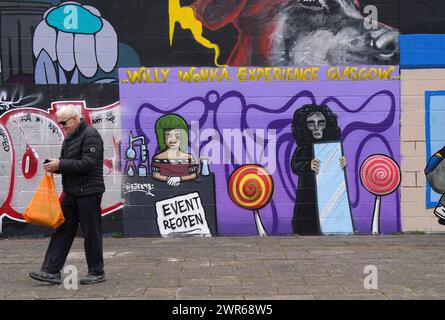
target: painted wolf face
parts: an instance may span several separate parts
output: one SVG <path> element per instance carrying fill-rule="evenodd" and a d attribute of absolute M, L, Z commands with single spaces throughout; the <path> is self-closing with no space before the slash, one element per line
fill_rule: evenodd
<path fill-rule="evenodd" d="M 376 23 L 373 29 L 366 26 L 365 19 L 358 10 L 353 0 L 297 0 L 290 2 L 279 10 L 277 16 L 278 23 L 272 38 L 271 54 L 268 63 L 272 65 L 313 65 L 317 64 L 338 65 L 365 64 L 397 64 L 399 59 L 398 40 L 398 30 Z"/>
<path fill-rule="evenodd" d="M 324 65 L 395 64 L 399 63 L 398 30 L 376 22 L 375 29 L 366 28 L 365 18 L 360 12 L 357 0 L 227 0 L 223 6 L 219 0 L 197 0 L 192 4 L 198 18 L 209 30 L 217 30 L 229 24 L 233 24 L 238 32 L 238 40 L 226 64 L 233 66 L 272 66 L 301 65 Z"/>

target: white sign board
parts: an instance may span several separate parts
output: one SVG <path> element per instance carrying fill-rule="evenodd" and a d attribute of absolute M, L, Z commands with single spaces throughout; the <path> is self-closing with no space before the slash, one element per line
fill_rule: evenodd
<path fill-rule="evenodd" d="M 157 221 L 160 233 L 162 237 L 177 236 L 188 236 L 192 235 L 207 236 L 211 236 L 201 199 L 198 193 L 195 192 L 160 201 L 155 203 L 157 216 Z"/>

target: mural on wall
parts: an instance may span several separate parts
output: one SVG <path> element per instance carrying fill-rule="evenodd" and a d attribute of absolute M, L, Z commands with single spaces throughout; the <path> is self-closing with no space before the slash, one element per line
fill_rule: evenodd
<path fill-rule="evenodd" d="M 61 84 L 106 83 L 117 82 L 117 67 L 140 66 L 139 57 L 133 49 L 125 43 L 118 40 L 118 35 L 110 22 L 105 18 L 101 16 L 101 12 L 96 7 L 78 2 L 71 1 L 61 2 L 57 0 L 51 1 L 41 0 L 39 1 L 20 1 L 20 8 L 12 2 L 0 3 L 0 13 L 2 17 L 2 40 L 0 44 L 2 53 L 0 59 L 1 83 L 14 84 L 34 83 L 39 84 Z"/>
<path fill-rule="evenodd" d="M 295 111 L 292 123 L 292 133 L 298 145 L 292 157 L 291 166 L 292 170 L 298 177 L 296 200 L 293 216 L 292 223 L 294 233 L 305 235 L 315 235 L 323 233 L 353 233 L 354 229 L 349 206 L 349 199 L 346 186 L 346 180 L 343 171 L 346 165 L 346 158 L 343 154 L 341 143 L 341 130 L 337 123 L 337 116 L 328 106 L 309 104 L 303 106 Z M 335 145 L 331 142 L 339 142 Z"/>
<path fill-rule="evenodd" d="M 124 230 L 138 234 L 160 234 L 155 205 L 157 197 L 174 198 L 190 192 L 199 194 L 212 234 L 266 234 L 270 235 L 295 233 L 292 224 L 294 209 L 307 201 L 316 214 L 316 221 L 323 221 L 321 233 L 372 233 L 375 197 L 360 184 L 360 168 L 365 159 L 374 154 L 384 154 L 398 162 L 400 158 L 398 69 L 394 67 L 361 67 L 263 68 L 160 68 L 120 69 L 120 99 L 125 117 L 122 121 L 123 135 L 143 136 L 149 154 L 161 154 L 156 126 L 156 120 L 172 114 L 176 120 L 183 119 L 190 130 L 187 154 L 191 154 L 196 159 L 206 159 L 206 165 L 210 170 L 211 183 L 207 184 L 206 177 L 198 173 L 197 178 L 175 187 L 175 181 L 161 183 L 152 177 L 125 176 L 127 183 L 155 185 L 151 190 L 155 197 L 149 196 L 142 192 L 125 194 Z M 336 134 L 321 143 L 309 152 L 316 152 L 322 160 L 319 167 L 325 170 L 319 181 L 337 181 L 333 188 L 323 188 L 326 183 L 305 193 L 302 201 L 296 194 L 303 193 L 298 187 L 303 179 L 293 173 L 293 154 L 299 154 L 292 127 L 294 114 L 306 105 L 325 106 L 338 118 Z M 274 191 L 269 203 L 260 209 L 261 219 L 255 219 L 233 200 L 227 187 L 234 171 L 244 164 L 261 165 L 270 175 Z M 399 191 L 386 196 L 380 207 L 379 233 L 400 232 L 400 212 Z M 325 124 L 326 115 L 308 112 L 301 126 L 314 137 Z M 178 145 L 184 141 L 179 131 L 171 144 Z M 164 130 L 164 141 L 173 130 Z M 318 202 L 312 200 L 317 191 L 320 195 Z M 216 228 L 212 230 L 210 219 L 214 219 Z M 303 220 L 298 228 L 304 228 L 307 221 Z M 203 196 L 209 196 L 211 201 L 204 200 Z M 205 205 L 213 210 L 210 215 Z M 329 154 L 329 158 L 322 158 L 323 154 Z M 303 159 L 308 156 L 302 155 L 296 158 Z M 176 124 L 173 129 L 182 128 Z M 159 77 L 153 79 L 155 72 Z M 320 215 L 320 207 L 324 215 Z"/>
<path fill-rule="evenodd" d="M 200 35 L 201 23 L 206 28 L 213 31 L 232 25 L 237 29 L 237 42 L 225 64 L 234 66 L 267 66 L 312 65 L 396 64 L 399 60 L 398 37 L 398 29 L 377 22 L 372 28 L 368 27 L 356 1 L 352 0 L 301 0 L 297 1 L 281 0 L 268 1 L 264 0 L 231 0 L 223 6 L 216 0 L 196 0 L 189 6 L 195 10 L 195 16 L 191 16 L 190 12 L 178 6 L 179 0 L 169 0 L 170 12 L 170 40 L 176 21 L 184 28 L 192 30 L 196 41 L 208 48 L 213 48 L 215 53 L 215 65 L 224 64 L 217 61 L 220 54 L 219 47 Z M 180 16 L 181 11 L 189 14 Z"/>
<path fill-rule="evenodd" d="M 189 129 L 185 121 L 181 116 L 174 114 L 170 114 L 159 118 L 155 125 L 159 153 L 154 154 L 151 167 L 152 173 L 152 177 L 157 180 L 165 182 L 170 186 L 178 186 L 182 183 L 192 180 L 196 180 L 198 176 L 198 166 L 197 162 L 192 155 L 187 152 L 189 142 L 188 135 Z"/>
<path fill-rule="evenodd" d="M 95 100 L 94 107 L 89 107 L 85 100 L 61 100 L 57 99 L 60 95 L 68 97 L 74 93 L 59 87 L 35 86 L 12 86 L 10 87 L 1 87 L 3 106 L 8 106 L 0 112 L 0 135 L 2 142 L 2 147 L 0 151 L 0 183 L 8 188 L 2 188 L 0 195 L 0 223 L 5 217 L 18 222 L 24 222 L 22 214 L 32 197 L 44 173 L 43 166 L 43 160 L 47 158 L 58 158 L 65 133 L 56 120 L 55 113 L 60 106 L 70 104 L 79 108 L 84 118 L 100 132 L 104 140 L 104 178 L 107 191 L 104 195 L 102 202 L 102 212 L 104 216 L 121 209 L 124 205 L 121 199 L 120 184 L 121 179 L 120 168 L 120 146 L 121 142 L 120 119 L 120 106 L 118 101 L 104 106 L 97 106 L 98 102 L 99 92 L 108 91 L 96 87 L 85 91 L 95 92 L 97 96 L 90 99 Z M 60 175 L 55 175 L 56 187 L 60 192 L 61 188 Z M 79 92 L 86 88 L 78 87 Z M 11 102 L 5 105 L 5 100 Z"/>
<path fill-rule="evenodd" d="M 381 197 L 386 196 L 397 190 L 401 181 L 401 175 L 399 165 L 392 159 L 384 155 L 370 155 L 362 164 L 360 170 L 360 175 L 361 181 L 365 189 L 376 196 L 374 207 L 372 223 L 372 234 L 380 234 L 380 219 Z"/>
<path fill-rule="evenodd" d="M 273 181 L 270 174 L 263 166 L 248 164 L 240 167 L 231 173 L 228 185 L 228 190 L 231 200 L 239 207 L 253 211 L 254 219 L 259 236 L 268 236 L 267 232 L 264 227 L 260 217 L 259 210 L 267 205 L 273 194 Z"/>
<path fill-rule="evenodd" d="M 171 187 L 179 187 L 189 181 L 196 181 L 198 178 L 198 164 L 195 158 L 188 152 L 189 140 L 189 128 L 185 120 L 180 116 L 176 114 L 168 114 L 157 119 L 155 126 L 157 142 L 159 152 L 154 155 L 152 159 L 151 168 L 152 178 L 156 180 L 164 183 Z M 195 235 L 195 234 L 209 236 L 211 235 L 206 217 L 206 215 L 199 192 L 194 192 L 155 202 L 159 230 L 162 236 Z M 168 217 L 174 213 L 174 218 Z M 206 191 L 201 189 L 201 193 Z"/>
<path fill-rule="evenodd" d="M 77 104 L 106 137 L 108 154 L 105 163 L 110 194 L 105 199 L 107 208 L 125 199 L 128 207 L 123 227 L 126 234 L 185 235 L 249 234 L 272 235 L 276 234 L 383 233 L 401 231 L 397 169 L 400 162 L 400 143 L 411 146 L 404 158 L 406 194 L 422 194 L 421 200 L 408 196 L 403 221 L 408 221 L 409 228 L 417 228 L 421 217 L 426 230 L 441 230 L 437 223 L 445 225 L 445 199 L 441 173 L 444 137 L 441 128 L 443 91 L 425 92 L 426 130 L 425 186 L 419 157 L 424 158 L 423 137 L 400 137 L 398 132 L 399 106 L 398 68 L 392 69 L 390 78 L 385 76 L 391 65 L 400 63 L 402 68 L 442 68 L 445 64 L 443 49 L 445 25 L 442 15 L 445 4 L 435 0 L 414 1 L 356 0 L 226 0 L 170 0 L 147 1 L 97 0 L 18 0 L 0 2 L 0 84 L 9 86 L 0 87 L 0 183 L 9 187 L 0 190 L 4 232 L 23 225 L 20 212 L 41 170 L 42 151 L 57 155 L 61 131 L 53 117 L 53 102 Z M 305 146 L 296 138 L 292 123 L 296 113 L 307 105 L 328 107 L 336 118 L 339 134 L 328 141 L 314 141 L 305 150 L 311 157 L 295 157 Z M 240 206 L 234 199 L 229 184 L 236 171 L 246 165 L 263 167 L 270 175 L 273 193 L 263 207 L 254 209 Z M 412 103 L 427 90 L 443 90 L 433 82 L 441 81 L 442 75 L 421 69 L 409 90 L 403 115 L 408 115 Z M 96 84 L 119 81 L 125 100 L 125 113 L 120 113 L 118 91 L 113 89 L 112 99 L 96 95 Z M 386 157 L 384 170 L 363 170 L 372 156 Z M 316 117 L 297 126 L 313 132 L 323 127 L 323 117 Z M 296 174 L 294 166 L 299 161 L 314 166 L 308 174 Z M 412 90 L 420 79 L 429 84 L 412 96 Z M 377 7 L 378 15 L 369 20 L 369 5 Z M 421 214 L 416 204 L 425 202 L 430 210 Z M 400 130 L 404 136 L 411 128 L 409 124 Z M 311 219 L 300 216 L 300 211 L 310 215 Z M 224 67 L 217 70 L 198 66 Z M 68 84 L 58 88 L 48 84 Z M 44 86 L 22 86 L 36 83 Z M 121 180 L 118 171 L 126 174 Z"/>
<path fill-rule="evenodd" d="M 0 8 L 0 84 L 7 83 L 33 83 L 34 58 L 32 52 L 32 39 L 35 27 L 39 22 L 44 13 L 51 5 L 48 1 L 20 1 L 19 5 L 13 1 L 0 1 Z"/>
<path fill-rule="evenodd" d="M 101 17 L 100 13 L 97 9 L 74 2 L 65 2 L 59 6 L 51 8 L 44 13 L 43 19 L 36 27 L 33 40 L 33 51 L 36 61 L 34 77 L 36 84 L 64 84 L 69 83 L 76 84 L 80 83 L 79 77 L 93 78 L 100 69 L 106 74 L 112 72 L 117 65 L 118 51 L 118 44 L 117 35 L 110 23 Z M 104 83 L 116 81 L 114 77 L 105 77 L 94 81 Z"/>
<path fill-rule="evenodd" d="M 438 219 L 438 224 L 445 225 L 445 193 L 444 168 L 445 162 L 442 161 L 445 154 L 444 146 L 445 136 L 443 130 L 443 125 L 442 121 L 445 110 L 445 91 L 425 91 L 425 107 L 426 123 L 425 127 L 426 133 L 426 160 L 427 164 L 425 169 L 425 173 L 427 178 L 426 189 L 426 208 L 434 208 L 433 213 Z"/>
<path fill-rule="evenodd" d="M 176 23 L 178 23 L 182 29 L 186 29 L 191 31 L 193 38 L 202 45 L 207 48 L 214 50 L 215 53 L 214 62 L 216 66 L 222 66 L 218 63 L 218 59 L 220 55 L 220 49 L 218 45 L 213 43 L 203 36 L 203 28 L 201 22 L 196 19 L 194 11 L 192 8 L 184 6 L 183 8 L 181 5 L 180 0 L 169 0 L 169 35 L 170 47 L 173 43 Z"/>
<path fill-rule="evenodd" d="M 405 109 L 402 114 L 402 118 L 406 123 L 404 134 L 410 137 L 402 140 L 405 146 L 402 168 L 405 167 L 403 174 L 416 179 L 403 183 L 415 188 L 404 188 L 405 194 L 403 194 L 405 210 L 403 220 L 405 225 L 404 229 L 411 231 L 420 230 L 430 232 L 443 232 L 445 224 L 445 185 L 443 167 L 445 163 L 441 160 L 445 154 L 444 147 L 443 121 L 445 97 L 445 93 L 443 85 L 445 60 L 445 52 L 443 44 L 445 40 L 445 21 L 442 16 L 445 6 L 444 1 L 428 0 L 420 2 L 409 0 L 401 1 L 400 14 L 400 45 L 401 55 L 400 66 L 404 69 L 402 73 L 403 78 L 402 92 Z M 425 123 L 418 121 L 424 117 L 422 108 L 418 109 L 421 104 L 425 104 Z M 418 192 L 419 197 L 412 196 L 414 190 Z"/>
<path fill-rule="evenodd" d="M 135 117 L 128 108 L 126 109 L 135 120 L 129 131 L 130 138 L 127 145 L 124 145 L 125 152 L 126 167 L 124 174 L 122 191 L 126 206 L 124 210 L 124 233 L 132 235 L 159 235 L 163 237 L 176 236 L 188 236 L 192 235 L 209 236 L 217 234 L 214 178 L 205 159 L 198 159 L 189 152 L 189 133 L 190 129 L 184 118 L 177 114 L 171 113 L 160 116 L 150 129 L 154 132 L 154 136 L 151 140 L 143 129 L 145 119 L 138 116 L 146 106 L 140 105 Z M 140 140 L 139 149 L 135 148 L 135 140 Z M 137 132 L 137 138 L 133 137 L 133 132 Z M 148 155 L 153 154 L 152 160 Z"/>
<path fill-rule="evenodd" d="M 49 0 L 22 0 L 0 2 L 1 29 L 0 84 L 71 84 L 116 82 L 118 78 L 117 70 L 121 67 L 160 66 L 221 66 L 268 65 L 272 66 L 289 65 L 316 65 L 397 64 L 399 60 L 398 47 L 398 20 L 386 18 L 387 12 L 397 10 L 392 3 L 378 5 L 378 22 L 373 30 L 366 27 L 374 23 L 365 19 L 366 5 L 373 1 L 334 0 L 293 1 L 283 0 L 243 0 L 229 1 L 222 7 L 217 1 L 170 0 L 130 3 L 119 0 L 93 0 L 71 1 Z"/>

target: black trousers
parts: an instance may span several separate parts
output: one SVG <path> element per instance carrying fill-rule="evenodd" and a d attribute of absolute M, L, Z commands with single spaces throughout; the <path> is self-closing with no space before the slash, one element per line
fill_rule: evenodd
<path fill-rule="evenodd" d="M 51 238 L 42 267 L 42 271 L 53 273 L 57 273 L 61 271 L 64 265 L 74 239 L 78 230 L 79 222 L 84 236 L 84 246 L 89 273 L 95 275 L 104 274 L 103 249 L 101 219 L 101 212 L 100 207 L 103 194 L 80 197 L 73 197 L 65 194 L 61 204 L 62 210 L 66 221 L 55 231 Z"/>

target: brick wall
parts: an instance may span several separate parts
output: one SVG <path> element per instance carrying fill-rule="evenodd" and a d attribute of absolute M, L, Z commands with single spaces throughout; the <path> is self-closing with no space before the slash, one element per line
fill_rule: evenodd
<path fill-rule="evenodd" d="M 210 113 L 220 108 L 222 114 L 227 110 L 208 100 L 211 96 L 220 103 L 227 92 L 238 91 L 248 103 L 270 109 L 291 104 L 291 97 L 299 93 L 308 94 L 311 100 L 299 100 L 286 110 L 265 115 L 255 110 L 254 127 L 273 114 L 281 123 L 275 129 L 285 136 L 277 145 L 277 149 L 287 143 L 286 154 L 276 156 L 282 161 L 281 170 L 274 177 L 277 188 L 269 205 L 261 209 L 266 229 L 272 234 L 292 233 L 291 221 L 296 200 L 297 178 L 289 166 L 296 144 L 291 131 L 291 123 L 295 110 L 309 101 L 320 103 L 326 100 L 338 117 L 340 127 L 355 132 L 343 141 L 348 158 L 347 175 L 353 216 L 360 225 L 357 233 L 369 233 L 375 196 L 362 186 L 359 175 L 360 164 L 371 154 L 390 155 L 401 167 L 402 181 L 398 191 L 382 198 L 382 219 L 386 233 L 405 231 L 445 232 L 445 226 L 439 224 L 433 213 L 435 202 L 430 196 L 423 170 L 428 160 L 427 150 L 430 144 L 427 133 L 425 92 L 445 90 L 445 57 L 443 44 L 445 33 L 444 3 L 438 0 L 360 0 L 357 7 L 352 6 L 353 0 L 340 0 L 351 5 L 348 10 L 335 10 L 335 1 L 329 2 L 332 10 L 319 11 L 296 2 L 289 2 L 292 7 L 286 7 L 287 0 L 235 1 L 226 6 L 224 1 L 200 0 L 80 0 L 76 8 L 83 12 L 78 31 L 65 30 L 65 24 L 53 25 L 42 16 L 48 8 L 63 5 L 63 1 L 53 0 L 29 1 L 0 1 L 0 103 L 0 125 L 13 133 L 14 157 L 5 152 L 0 159 L 0 182 L 7 184 L 11 179 L 9 164 L 14 158 L 16 186 L 0 190 L 0 225 L 4 224 L 3 234 L 39 234 L 45 232 L 22 223 L 21 212 L 26 203 L 15 205 L 19 198 L 9 196 L 32 186 L 21 174 L 21 153 L 25 147 L 11 117 L 21 118 L 21 110 L 51 117 L 51 103 L 58 101 L 85 101 L 87 114 L 98 115 L 98 109 L 116 103 L 116 110 L 121 110 L 120 100 L 135 101 L 133 106 L 123 105 L 119 120 L 126 124 L 113 129 L 120 130 L 121 136 L 112 142 L 123 144 L 119 154 L 110 143 L 109 158 L 116 172 L 124 173 L 125 151 L 125 142 L 134 135 L 147 138 L 152 144 L 147 146 L 151 157 L 157 152 L 153 127 L 155 119 L 151 113 L 152 128 L 136 127 L 136 110 L 144 103 L 158 103 L 157 96 L 167 102 L 163 110 L 166 114 L 172 105 L 177 105 L 174 95 L 184 90 L 183 99 L 194 98 L 205 103 Z M 311 65 L 326 70 L 330 64 L 339 66 L 372 65 L 377 63 L 393 65 L 402 71 L 389 82 L 375 81 L 326 80 L 285 82 L 250 82 L 170 84 L 170 92 L 161 94 L 164 85 L 145 84 L 127 95 L 118 89 L 119 71 L 127 68 L 194 67 L 227 65 L 236 74 L 236 67 L 256 66 L 281 68 Z M 220 189 L 208 199 L 213 224 L 219 223 L 221 233 L 255 234 L 257 230 L 252 218 L 232 203 L 226 189 L 228 176 L 237 168 L 230 162 L 215 178 Z M 105 200 L 113 214 L 106 217 L 106 231 L 133 234 L 156 234 L 156 225 L 152 223 L 149 230 L 136 219 L 129 224 L 123 220 L 131 214 L 114 213 L 113 200 L 119 198 L 120 183 L 114 175 L 108 177 L 115 193 Z M 86 50 L 81 44 L 56 42 L 58 34 L 81 33 L 89 28 L 91 19 L 99 21 L 107 27 L 91 31 L 88 41 L 102 40 Z M 363 27 L 361 15 L 367 5 L 376 5 L 381 29 L 373 41 L 362 42 L 369 34 Z M 111 101 L 103 101 L 94 84 L 98 82 L 110 83 Z M 339 39 L 331 41 L 341 33 L 351 43 L 355 43 L 352 53 L 347 51 Z M 195 110 L 179 114 L 189 122 L 201 119 L 203 123 L 207 116 L 199 118 Z M 239 110 L 230 116 L 230 120 L 253 117 Z M 230 214 L 243 219 L 228 223 Z M 20 89 L 23 84 L 30 84 L 21 97 Z M 26 98 L 40 96 L 44 99 L 30 102 Z M 126 196 L 126 208 L 131 206 L 131 196 Z M 53 15 L 63 19 L 63 9 Z M 323 19 L 313 17 L 323 13 Z M 385 48 L 375 48 L 377 42 Z M 363 126 L 363 132 L 353 126 Z M 133 217 L 141 215 L 139 208 Z M 145 195 L 140 197 L 144 207 Z M 394 54 L 389 59 L 386 51 Z M 273 96 L 274 103 L 266 101 Z"/>
<path fill-rule="evenodd" d="M 401 104 L 402 108 L 401 117 L 401 153 L 402 157 L 401 162 L 402 175 L 401 196 L 402 230 L 407 231 L 444 232 L 445 226 L 438 224 L 432 208 L 426 209 L 425 203 L 426 191 L 426 181 L 424 171 L 427 162 L 426 153 L 425 118 L 425 91 L 445 90 L 445 69 L 419 69 L 417 70 L 401 70 Z"/>

